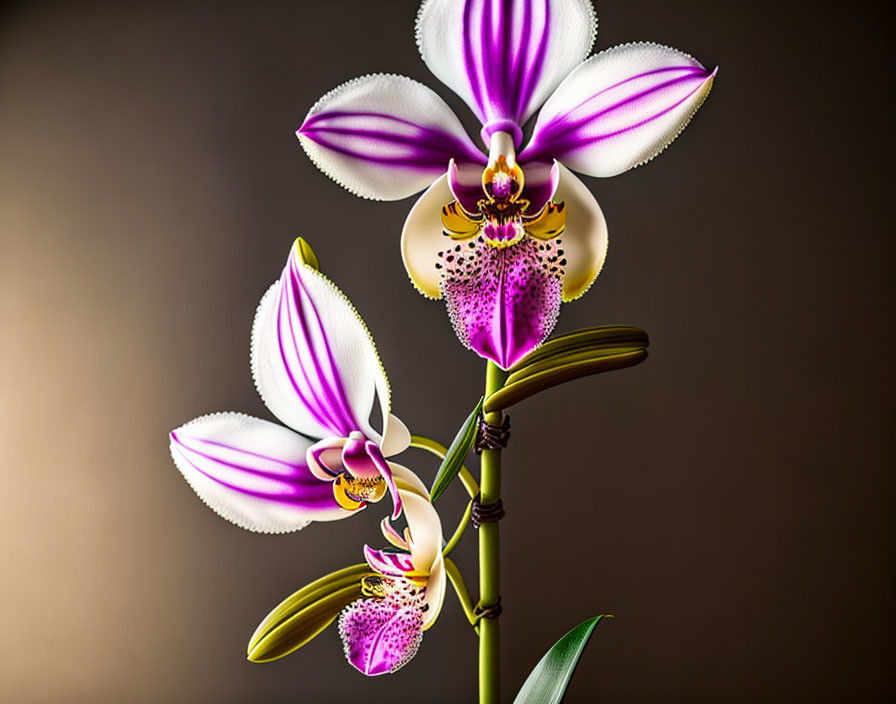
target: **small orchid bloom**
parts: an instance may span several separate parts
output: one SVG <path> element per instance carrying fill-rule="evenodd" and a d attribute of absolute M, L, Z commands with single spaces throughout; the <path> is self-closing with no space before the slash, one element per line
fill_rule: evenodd
<path fill-rule="evenodd" d="M 485 157 L 445 102 L 429 88 L 402 75 L 367 75 L 337 87 L 314 104 L 297 134 L 310 159 L 325 173 L 358 196 L 386 200 L 399 199 L 427 189 L 411 210 L 402 234 L 402 255 L 413 284 L 426 297 L 444 299 L 460 341 L 480 355 L 507 369 L 539 345 L 552 330 L 561 304 L 584 295 L 600 271 L 608 248 L 605 218 L 590 191 L 569 169 L 597 177 L 611 177 L 653 159 L 679 135 L 708 94 L 715 75 L 685 53 L 649 42 L 616 46 L 588 58 L 596 33 L 596 19 L 590 0 L 424 0 L 417 19 L 417 40 L 423 60 L 433 73 L 464 100 L 482 124 L 480 136 L 489 154 Z M 524 140 L 523 127 L 541 106 L 529 140 Z"/>
<path fill-rule="evenodd" d="M 376 550 L 365 545 L 364 554 L 369 566 L 376 574 L 362 579 L 362 591 L 366 596 L 347 606 L 339 617 L 339 631 L 349 663 L 365 675 L 373 676 L 397 671 L 413 657 L 420 645 L 424 632 L 433 625 L 441 609 L 446 589 L 446 575 L 442 553 L 442 532 L 439 517 L 429 499 L 426 487 L 418 480 L 413 488 L 404 482 L 399 490 L 408 526 L 401 535 L 390 525 L 388 518 L 382 521 L 383 534 L 395 550 Z"/>
<path fill-rule="evenodd" d="M 171 454 L 178 469 L 203 501 L 222 517 L 250 531 L 280 533 L 299 530 L 310 522 L 342 519 L 391 492 L 394 503 L 393 517 L 398 517 L 402 503 L 395 480 L 403 481 L 410 471 L 385 459 L 408 448 L 411 437 L 405 425 L 389 412 L 389 385 L 368 329 L 346 296 L 314 266 L 313 254 L 302 240 L 296 240 L 280 279 L 267 290 L 257 309 L 251 339 L 251 366 L 256 386 L 265 404 L 283 425 L 237 413 L 218 413 L 198 418 L 170 433 Z M 381 435 L 369 423 L 376 395 L 385 427 Z"/>

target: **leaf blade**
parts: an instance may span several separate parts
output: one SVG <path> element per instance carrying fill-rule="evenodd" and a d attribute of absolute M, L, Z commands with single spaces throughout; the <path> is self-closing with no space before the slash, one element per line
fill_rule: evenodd
<path fill-rule="evenodd" d="M 434 503 L 458 474 L 464 461 L 475 443 L 478 426 L 477 420 L 482 409 L 484 401 L 483 396 L 462 425 L 444 457 L 434 480 L 430 493 L 430 501 Z"/>
<path fill-rule="evenodd" d="M 634 351 L 602 356 L 572 363 L 563 364 L 524 378 L 520 381 L 506 385 L 486 399 L 483 408 L 486 413 L 505 409 L 539 392 L 560 384 L 582 377 L 636 365 L 645 360 L 648 354 L 646 348 Z"/>
<path fill-rule="evenodd" d="M 599 615 L 580 624 L 569 631 L 552 646 L 532 670 L 514 700 L 514 704 L 560 704 L 582 653 L 599 621 L 606 616 Z"/>
<path fill-rule="evenodd" d="M 286 598 L 265 617 L 254 632 L 247 647 L 247 658 L 254 662 L 264 662 L 282 657 L 310 641 L 332 622 L 340 610 L 352 600 L 361 596 L 360 582 L 363 575 L 371 573 L 367 563 L 360 563 L 327 575 L 307 585 Z M 349 596 L 348 602 L 342 603 Z"/>
<path fill-rule="evenodd" d="M 581 329 L 568 333 L 550 338 L 511 368 L 512 373 L 551 357 L 581 348 L 609 346 L 620 346 L 647 347 L 649 343 L 648 334 L 643 330 L 634 326 L 616 325 L 605 325 Z"/>
<path fill-rule="evenodd" d="M 643 345 L 617 345 L 611 346 L 590 347 L 582 349 L 577 348 L 537 362 L 527 365 L 511 374 L 507 377 L 505 385 L 516 383 L 534 375 L 554 368 L 599 358 L 634 352 L 645 349 Z"/>

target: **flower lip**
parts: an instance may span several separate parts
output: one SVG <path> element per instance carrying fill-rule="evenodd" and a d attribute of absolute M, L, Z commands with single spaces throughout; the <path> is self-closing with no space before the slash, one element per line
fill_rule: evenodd
<path fill-rule="evenodd" d="M 377 550 L 364 546 L 365 559 L 376 574 L 362 579 L 361 589 L 363 596 L 344 609 L 339 618 L 339 630 L 348 662 L 364 675 L 373 676 L 397 671 L 413 657 L 420 645 L 424 632 L 433 624 L 441 609 L 446 587 L 446 576 L 441 552 L 443 539 L 439 517 L 429 500 L 427 488 L 418 482 L 400 490 L 408 525 L 403 538 L 384 520 L 382 525 L 384 536 L 396 549 Z"/>

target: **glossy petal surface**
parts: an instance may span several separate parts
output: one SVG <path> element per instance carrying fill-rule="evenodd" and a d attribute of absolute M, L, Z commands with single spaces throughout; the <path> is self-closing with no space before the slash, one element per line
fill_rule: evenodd
<path fill-rule="evenodd" d="M 636 43 L 613 47 L 590 58 L 573 71 L 557 89 L 540 111 L 530 142 L 520 155 L 520 161 L 557 159 L 573 170 L 592 176 L 608 177 L 616 175 L 652 159 L 679 135 L 709 93 L 714 75 L 693 58 L 677 50 L 651 43 Z"/>
<path fill-rule="evenodd" d="M 558 252 L 563 251 L 560 260 L 563 264 L 562 291 L 563 301 L 568 302 L 581 296 L 587 291 L 602 269 L 608 250 L 608 229 L 602 210 L 587 186 L 568 169 L 560 164 L 559 173 L 559 183 L 553 200 L 565 203 L 566 227 L 559 241 Z"/>
<path fill-rule="evenodd" d="M 410 535 L 409 545 L 411 556 L 411 560 L 415 570 L 424 573 L 428 573 L 441 553 L 442 543 L 442 535 L 441 524 L 438 514 L 429 499 L 412 492 L 400 491 Z"/>
<path fill-rule="evenodd" d="M 323 172 L 350 191 L 363 197 L 382 200 L 402 199 L 424 189 L 445 171 L 451 158 L 484 163 L 486 158 L 476 147 L 446 103 L 431 89 L 409 78 L 395 75 L 376 74 L 361 77 L 340 86 L 324 96 L 311 109 L 297 135 L 308 156 Z"/>
<path fill-rule="evenodd" d="M 438 259 L 438 252 L 443 251 L 451 241 L 443 232 L 441 216 L 442 207 L 454 200 L 454 196 L 449 186 L 448 175 L 444 174 L 427 189 L 422 196 L 418 198 L 407 217 L 402 231 L 401 242 L 401 254 L 407 272 L 416 289 L 425 296 L 432 299 L 442 298 L 440 270 L 436 266 Z"/>
<path fill-rule="evenodd" d="M 321 482 L 307 468 L 304 455 L 311 442 L 283 426 L 237 413 L 221 413 L 199 418 L 170 433 L 171 454 L 176 465 L 190 485 L 207 505 L 224 518 L 247 530 L 259 532 L 280 533 L 298 530 L 311 521 L 335 520 L 352 514 L 336 504 L 330 484 Z"/>
<path fill-rule="evenodd" d="M 368 438 L 378 441 L 380 436 L 370 427 L 369 419 L 376 392 L 379 397 L 384 418 L 389 416 L 389 387 L 369 332 L 347 297 L 327 278 L 302 262 L 294 247 L 279 280 L 266 293 L 257 310 L 252 339 L 252 371 L 260 394 L 272 413 L 293 429 L 314 438 L 347 437 L 352 430 L 359 430 Z"/>
<path fill-rule="evenodd" d="M 386 419 L 386 426 L 384 430 L 381 447 L 382 453 L 385 457 L 389 457 L 401 453 L 409 447 L 411 440 L 411 435 L 407 427 L 400 419 L 390 413 Z"/>
<path fill-rule="evenodd" d="M 424 2 L 418 15 L 417 36 L 422 57 L 432 72 L 462 98 L 485 126 L 484 137 L 500 129 L 516 132 L 518 145 L 520 134 L 518 126 L 522 126 L 567 74 L 588 55 L 596 32 L 596 20 L 590 0 L 429 0 Z"/>
<path fill-rule="evenodd" d="M 430 575 L 424 595 L 425 602 L 428 608 L 423 612 L 423 631 L 428 630 L 440 614 L 447 587 L 447 576 L 444 566 L 444 559 L 439 552 L 431 568 Z"/>

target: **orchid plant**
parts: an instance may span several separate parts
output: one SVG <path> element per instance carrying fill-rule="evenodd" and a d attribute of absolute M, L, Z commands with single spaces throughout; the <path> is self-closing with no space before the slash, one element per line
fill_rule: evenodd
<path fill-rule="evenodd" d="M 487 360 L 485 392 L 449 447 L 415 434 L 391 413 L 389 385 L 368 329 L 348 299 L 323 275 L 308 243 L 297 239 L 281 275 L 260 300 L 251 334 L 251 369 L 261 398 L 280 424 L 231 412 L 200 417 L 170 433 L 175 464 L 205 504 L 244 529 L 265 532 L 296 531 L 312 521 L 341 520 L 391 495 L 392 509 L 380 524 L 388 548 L 363 547 L 364 561 L 321 578 L 288 597 L 263 620 L 248 644 L 249 659 L 260 663 L 292 653 L 337 620 L 348 663 L 367 676 L 395 672 L 411 659 L 440 612 L 449 581 L 479 639 L 480 702 L 498 702 L 499 531 L 501 450 L 510 435 L 506 408 L 558 383 L 639 363 L 646 357 L 647 334 L 630 326 L 600 326 L 550 338 L 562 303 L 578 299 L 590 288 L 605 262 L 608 238 L 605 217 L 589 189 L 573 172 L 596 177 L 614 176 L 651 160 L 680 134 L 709 93 L 716 73 L 682 52 L 653 43 L 625 43 L 589 57 L 598 24 L 589 0 L 424 0 L 417 17 L 416 34 L 421 56 L 434 75 L 461 97 L 482 125 L 477 144 L 444 101 L 431 89 L 402 75 L 372 74 L 348 81 L 320 98 L 296 133 L 309 158 L 326 174 L 358 196 L 383 200 L 401 199 L 424 190 L 411 209 L 400 236 L 403 261 L 416 290 L 431 299 L 443 298 L 460 343 Z M 538 665 L 516 699 L 521 702 L 558 701 L 598 617 L 570 631 Z M 462 574 L 449 556 L 471 521 L 479 532 L 479 600 L 474 605 Z M 457 477 L 472 499 L 447 543 L 435 501 Z M 389 459 L 410 447 L 428 450 L 443 460 L 430 489 L 414 472 Z M 481 455 L 479 481 L 463 465 L 474 447 Z M 374 429 L 370 417 L 378 401 L 382 428 Z"/>

